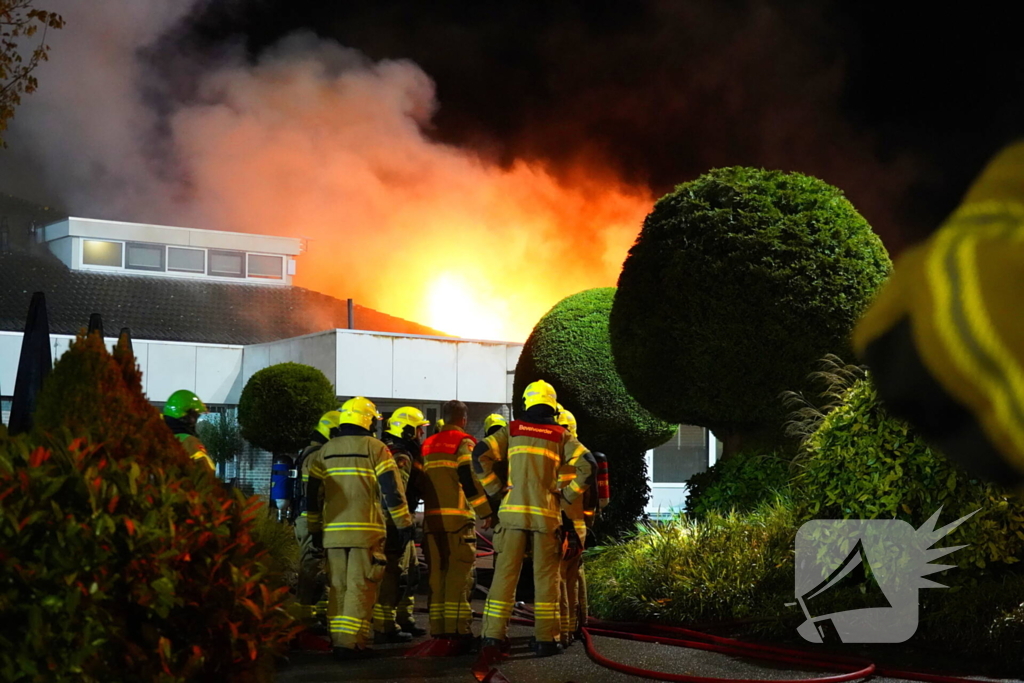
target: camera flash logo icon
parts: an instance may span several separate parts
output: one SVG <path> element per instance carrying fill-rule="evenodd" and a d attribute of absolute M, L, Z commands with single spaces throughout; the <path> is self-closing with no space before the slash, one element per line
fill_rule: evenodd
<path fill-rule="evenodd" d="M 941 507 L 918 529 L 901 520 L 811 520 L 800 527 L 796 540 L 795 594 L 806 619 L 796 630 L 809 642 L 876 643 L 901 643 L 914 635 L 918 626 L 918 589 L 946 587 L 924 577 L 956 566 L 930 563 L 966 546 L 935 548 L 930 547 L 976 514 L 978 510 L 935 530 Z M 844 611 L 829 611 L 837 604 L 831 598 L 841 592 Z M 854 586 L 856 590 L 840 591 Z"/>

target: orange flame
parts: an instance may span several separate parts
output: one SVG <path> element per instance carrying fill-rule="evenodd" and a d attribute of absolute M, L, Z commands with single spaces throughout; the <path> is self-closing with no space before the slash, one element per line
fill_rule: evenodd
<path fill-rule="evenodd" d="M 232 230 L 308 238 L 309 249 L 300 259 L 295 283 L 464 337 L 524 341 L 537 320 L 559 299 L 588 287 L 614 285 L 623 259 L 653 201 L 647 188 L 628 186 L 594 163 L 556 177 L 539 164 L 517 161 L 507 168 L 486 162 L 471 152 L 432 141 L 423 132 L 436 105 L 432 81 L 416 66 L 407 62 L 361 63 L 335 44 L 298 42 L 256 66 L 213 73 L 206 84 L 210 103 L 186 108 L 173 116 L 172 126 L 179 156 L 187 161 L 200 222 Z"/>

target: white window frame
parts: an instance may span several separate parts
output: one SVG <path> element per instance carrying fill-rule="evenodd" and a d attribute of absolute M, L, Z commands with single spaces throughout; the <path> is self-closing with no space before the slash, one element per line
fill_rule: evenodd
<path fill-rule="evenodd" d="M 176 277 L 185 277 L 202 278 L 207 277 L 208 265 L 208 250 L 205 248 L 180 245 L 167 245 L 166 262 L 167 263 L 166 272 Z M 178 249 L 201 252 L 203 256 L 203 267 L 202 271 L 195 271 L 176 269 L 171 268 L 169 263 L 170 259 L 170 249 Z"/>
<path fill-rule="evenodd" d="M 245 252 L 246 280 L 250 279 L 258 281 L 284 281 L 286 278 L 286 256 L 279 254 L 275 254 L 256 252 Z M 281 266 L 278 277 L 264 276 L 254 276 L 250 274 L 251 270 L 249 261 L 251 256 L 262 256 L 271 257 L 279 259 Z"/>
<path fill-rule="evenodd" d="M 101 238 L 94 238 L 82 237 L 79 242 L 77 259 L 79 269 L 84 270 L 92 270 L 108 272 L 125 272 L 126 249 L 124 240 L 120 240 Z M 85 263 L 85 253 L 86 242 L 102 242 L 119 244 L 121 251 L 121 266 L 110 266 Z"/>

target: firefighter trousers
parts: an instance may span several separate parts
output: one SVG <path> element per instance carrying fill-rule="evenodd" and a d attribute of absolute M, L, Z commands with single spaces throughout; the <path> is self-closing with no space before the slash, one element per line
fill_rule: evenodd
<path fill-rule="evenodd" d="M 328 597 L 328 621 L 333 646 L 353 649 L 366 647 L 372 636 L 372 613 L 386 564 L 382 540 L 372 548 L 330 548 L 326 550 L 330 582 Z"/>
<path fill-rule="evenodd" d="M 584 602 L 586 599 L 585 586 L 581 592 L 581 585 L 583 578 L 582 557 L 578 556 L 570 560 L 562 560 L 560 564 L 560 606 L 561 630 L 563 634 L 575 633 L 581 624 L 581 616 L 585 610 Z"/>
<path fill-rule="evenodd" d="M 296 519 L 294 528 L 296 539 L 300 548 L 300 559 L 298 568 L 297 587 L 297 601 L 303 605 L 314 605 L 320 600 L 321 594 L 320 574 L 323 568 L 324 552 L 314 548 L 311 537 L 308 531 L 308 524 L 306 516 L 301 516 Z"/>
<path fill-rule="evenodd" d="M 521 530 L 503 527 L 494 534 L 493 542 L 497 558 L 494 577 L 484 610 L 483 637 L 501 639 L 506 637 L 509 619 L 514 605 L 515 593 L 525 553 L 532 549 L 535 595 L 534 609 L 535 621 L 535 637 L 538 642 L 555 642 L 560 640 L 560 569 L 562 552 L 560 530 L 546 531 Z"/>
<path fill-rule="evenodd" d="M 424 547 L 428 570 L 428 608 L 430 623 L 430 634 L 435 635 L 462 635 L 471 633 L 472 609 L 469 600 L 474 586 L 473 571 L 476 551 L 474 523 L 470 522 L 459 531 L 451 532 L 429 532 L 424 535 Z"/>
<path fill-rule="evenodd" d="M 377 600 L 373 612 L 373 625 L 375 631 L 383 633 L 393 633 L 404 627 L 415 623 L 413 615 L 415 594 L 415 582 L 411 578 L 418 575 L 418 571 L 415 544 L 409 541 L 404 550 L 385 547 L 386 565 Z"/>

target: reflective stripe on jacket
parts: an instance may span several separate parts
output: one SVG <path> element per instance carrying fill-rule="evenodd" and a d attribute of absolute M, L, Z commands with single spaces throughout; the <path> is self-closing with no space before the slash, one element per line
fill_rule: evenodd
<path fill-rule="evenodd" d="M 593 458 L 584 446 L 559 425 L 538 424 L 517 420 L 484 439 L 474 450 L 474 469 L 488 494 L 495 497 L 505 494 L 499 509 L 499 518 L 503 527 L 530 530 L 552 531 L 561 526 L 561 501 L 572 503 L 587 489 L 593 468 Z M 495 471 L 495 464 L 508 460 L 508 478 L 503 483 Z M 559 477 L 560 467 L 573 463 L 573 476 L 563 481 Z"/>
<path fill-rule="evenodd" d="M 204 445 L 196 436 L 185 433 L 174 434 L 193 461 L 202 461 L 209 467 L 211 471 L 215 471 L 215 467 L 211 458 L 210 458 Z"/>
<path fill-rule="evenodd" d="M 411 526 L 412 518 L 406 503 L 404 488 L 395 463 L 387 446 L 372 435 L 341 435 L 329 441 L 310 457 L 308 499 L 315 502 L 323 487 L 323 510 L 310 510 L 307 516 L 310 533 L 323 532 L 323 546 L 329 548 L 356 547 L 372 547 L 386 536 L 383 502 L 399 529 Z"/>
<path fill-rule="evenodd" d="M 446 426 L 440 432 L 429 437 L 423 444 L 423 473 L 421 481 L 424 510 L 423 524 L 425 532 L 455 532 L 475 521 L 475 516 L 485 517 L 491 514 L 491 508 L 486 495 L 472 471 L 472 450 L 477 440 L 456 426 Z"/>

